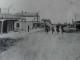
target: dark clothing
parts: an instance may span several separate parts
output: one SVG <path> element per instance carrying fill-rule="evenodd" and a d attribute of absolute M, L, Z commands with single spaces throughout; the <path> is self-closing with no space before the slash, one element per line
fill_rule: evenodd
<path fill-rule="evenodd" d="M 56 29 L 57 30 L 55 31 L 60 32 L 59 30 L 59 26 L 57 24 Z"/>
<path fill-rule="evenodd" d="M 29 25 L 28 27 L 28 33 L 29 31 Z"/>
<path fill-rule="evenodd" d="M 49 32 L 50 29 L 48 25 L 45 24 L 45 32 Z"/>

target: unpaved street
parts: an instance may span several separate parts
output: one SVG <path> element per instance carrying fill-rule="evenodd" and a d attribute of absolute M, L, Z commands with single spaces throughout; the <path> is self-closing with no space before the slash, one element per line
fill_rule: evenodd
<path fill-rule="evenodd" d="M 19 43 L 15 46 L 14 46 L 6 51 L 0 54 L 0 60 L 80 60 L 80 40 L 79 36 L 80 38 L 80 33 L 64 33 L 63 35 L 61 34 L 53 33 L 53 34 L 52 36 L 51 32 L 47 33 L 43 32 L 37 32 L 33 33 L 29 35 L 26 36 L 22 41 L 18 42 Z"/>

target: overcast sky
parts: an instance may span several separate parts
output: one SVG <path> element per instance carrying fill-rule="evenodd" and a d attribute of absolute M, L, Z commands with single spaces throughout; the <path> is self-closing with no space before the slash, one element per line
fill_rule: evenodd
<path fill-rule="evenodd" d="M 41 17 L 47 18 L 46 17 L 51 19 L 53 23 L 54 22 L 62 22 L 69 21 L 67 22 L 71 21 L 72 18 L 74 14 L 79 14 L 80 12 L 80 0 L 0 0 L 0 6 L 2 9 L 5 8 L 10 8 L 11 12 L 15 11 L 19 11 L 23 9 L 23 10 L 32 11 L 32 12 L 35 11 L 39 11 Z"/>

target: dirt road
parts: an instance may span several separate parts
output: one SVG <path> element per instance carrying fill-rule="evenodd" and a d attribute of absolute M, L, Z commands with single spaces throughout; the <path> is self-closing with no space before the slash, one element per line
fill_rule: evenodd
<path fill-rule="evenodd" d="M 53 34 L 52 36 L 51 32 L 47 33 L 43 32 L 35 32 L 37 33 L 33 33 L 25 37 L 24 40 L 20 41 L 17 45 L 6 51 L 1 54 L 0 55 L 0 60 L 80 60 L 80 41 L 79 36 L 80 38 L 80 33 L 64 33 L 62 38 L 62 34 L 53 33 Z"/>

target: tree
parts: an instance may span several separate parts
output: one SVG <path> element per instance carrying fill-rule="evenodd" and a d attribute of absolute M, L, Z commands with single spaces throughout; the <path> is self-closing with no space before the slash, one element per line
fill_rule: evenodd
<path fill-rule="evenodd" d="M 44 21 L 42 22 L 47 23 L 52 24 L 50 19 L 43 19 L 40 21 Z"/>

